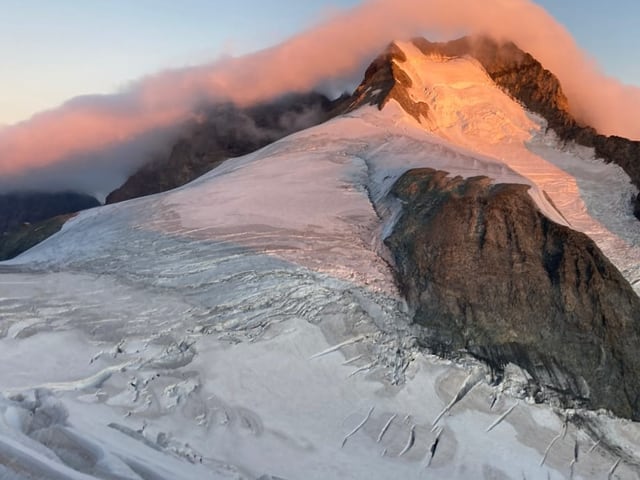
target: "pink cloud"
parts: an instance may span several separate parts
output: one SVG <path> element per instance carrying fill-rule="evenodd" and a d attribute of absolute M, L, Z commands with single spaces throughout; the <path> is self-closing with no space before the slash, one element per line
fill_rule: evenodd
<path fill-rule="evenodd" d="M 602 132 L 640 139 L 640 125 L 635 118 L 635 112 L 640 111 L 640 88 L 624 85 L 614 79 L 606 77 L 563 27 L 538 5 L 527 0 L 370 0 L 351 10 L 332 16 L 323 22 L 277 46 L 239 58 L 228 58 L 203 66 L 163 72 L 145 78 L 118 94 L 75 99 L 56 109 L 34 116 L 31 120 L 0 130 L 0 175 L 9 176 L 66 162 L 133 139 L 153 129 L 162 129 L 188 118 L 194 107 L 206 100 L 227 99 L 244 105 L 272 98 L 288 92 L 309 90 L 332 79 L 353 79 L 362 74 L 363 67 L 393 39 L 405 39 L 418 35 L 452 38 L 467 33 L 488 34 L 498 39 L 512 40 L 558 76 L 568 97 L 573 113 Z"/>

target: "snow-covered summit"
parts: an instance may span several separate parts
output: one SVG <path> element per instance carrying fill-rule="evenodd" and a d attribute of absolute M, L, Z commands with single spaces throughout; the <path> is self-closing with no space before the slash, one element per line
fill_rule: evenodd
<path fill-rule="evenodd" d="M 618 137 L 601 135 L 594 129 L 577 121 L 572 114 L 570 106 L 558 79 L 533 57 L 510 42 L 499 42 L 487 37 L 465 37 L 445 43 L 435 43 L 422 38 L 416 38 L 408 42 L 393 42 L 370 66 L 363 81 L 353 95 L 352 109 L 364 104 L 373 104 L 382 109 L 392 98 L 401 105 L 403 109 L 417 120 L 430 118 L 436 121 L 448 121 L 440 115 L 446 112 L 430 111 L 434 104 L 423 97 L 430 90 L 416 91 L 416 85 L 430 86 L 430 78 L 437 78 L 440 67 L 430 68 L 424 63 L 430 61 L 476 63 L 492 84 L 528 111 L 543 119 L 547 129 L 555 133 L 560 142 L 587 148 L 589 155 L 620 166 L 629 177 L 636 189 L 640 187 L 640 142 Z M 489 109 L 489 115 L 503 115 L 505 131 L 517 134 L 511 127 L 518 129 L 523 125 L 513 117 L 515 111 L 502 102 Z M 464 93 L 462 105 L 468 105 L 478 98 L 467 85 L 454 87 Z M 469 115 L 459 126 L 465 130 L 465 137 L 471 132 L 467 123 L 470 117 L 472 123 L 481 122 L 486 129 L 486 117 Z M 640 195 L 632 188 L 630 194 L 634 215 L 640 219 Z M 474 75 L 467 71 L 460 76 L 466 82 L 474 83 Z M 452 98 L 450 93 L 440 99 L 441 106 L 449 103 Z M 500 136 L 500 125 L 495 125 L 488 134 Z M 500 96 L 490 95 L 485 99 L 502 100 Z M 453 109 L 456 115 L 460 114 L 460 109 Z M 474 100 L 466 97 L 470 92 Z M 452 73 L 454 69 L 448 68 L 447 72 Z M 458 124 L 453 116 L 454 127 Z M 626 204 L 622 209 L 629 210 Z M 451 108 L 445 107 L 451 114 Z"/>

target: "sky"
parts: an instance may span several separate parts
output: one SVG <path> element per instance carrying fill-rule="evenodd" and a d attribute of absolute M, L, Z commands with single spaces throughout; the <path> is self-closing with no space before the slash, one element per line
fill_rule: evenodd
<path fill-rule="evenodd" d="M 356 0 L 236 0 L 229 2 L 209 0 L 0 0 L 0 125 L 8 125 L 27 119 L 34 113 L 52 108 L 75 96 L 119 91 L 141 77 L 166 69 L 200 64 L 230 55 L 237 56 L 276 44 L 360 2 Z M 636 0 L 597 1 L 593 0 L 538 0 L 541 5 L 569 30 L 578 43 L 599 65 L 605 73 L 631 85 L 640 85 L 640 33 L 635 24 L 640 16 L 640 3 Z"/>
<path fill-rule="evenodd" d="M 338 9 L 355 5 L 359 1 L 287 0 L 236 0 L 229 2 L 209 0 L 0 0 L 0 124 L 8 124 L 21 120 L 42 109 L 55 106 L 74 96 L 85 94 L 107 93 L 121 88 L 131 81 L 166 68 L 175 68 L 207 62 L 224 55 L 239 55 L 277 43 L 304 29 Z"/>

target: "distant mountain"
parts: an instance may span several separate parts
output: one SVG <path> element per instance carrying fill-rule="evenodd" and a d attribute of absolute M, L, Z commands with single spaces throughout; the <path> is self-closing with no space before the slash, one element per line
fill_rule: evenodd
<path fill-rule="evenodd" d="M 73 192 L 50 193 L 34 192 L 17 192 L 19 193 L 0 194 L 0 234 L 4 234 L 26 223 L 35 223 L 59 215 L 72 213 L 99 206 L 100 202 L 95 198 L 85 194 Z"/>
<path fill-rule="evenodd" d="M 229 158 L 244 155 L 265 146 L 282 137 L 325 121 L 343 111 L 346 96 L 333 100 L 317 93 L 288 95 L 275 101 L 240 109 L 232 104 L 219 104 L 204 108 L 198 115 L 199 120 L 187 125 L 185 135 L 175 143 L 168 156 L 155 158 L 145 164 L 121 186 L 107 196 L 105 203 L 109 204 L 166 191 L 183 185 L 209 171 Z M 46 193 L 18 192 L 0 195 L 0 260 L 13 257 L 58 231 L 65 219 L 64 215 L 100 205 L 97 199 L 85 194 L 71 192 Z"/>
<path fill-rule="evenodd" d="M 27 223 L 6 232 L 0 237 L 0 261 L 11 259 L 24 252 L 48 238 L 59 231 L 68 220 L 74 216 L 74 214 L 65 214 L 46 219 L 35 223 Z"/>
<path fill-rule="evenodd" d="M 163 192 L 183 185 L 212 169 L 227 159 L 250 153 L 294 132 L 319 124 L 338 113 L 345 98 L 332 101 L 324 95 L 316 93 L 292 95 L 270 102 L 246 108 L 240 108 L 232 104 L 218 104 L 202 110 L 199 121 L 187 128 L 187 134 L 175 143 L 167 157 L 156 158 L 145 164 L 138 170 L 121 186 L 107 196 L 106 203 L 110 204 L 142 196 Z"/>
<path fill-rule="evenodd" d="M 98 200 L 88 195 L 74 192 L 51 193 L 31 192 L 22 192 L 0 195 L 0 260 L 12 258 L 38 243 L 59 230 L 70 214 L 101 205 Z"/>

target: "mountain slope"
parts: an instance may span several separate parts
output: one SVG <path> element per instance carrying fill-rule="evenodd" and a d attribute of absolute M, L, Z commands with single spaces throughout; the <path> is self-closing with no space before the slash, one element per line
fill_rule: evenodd
<path fill-rule="evenodd" d="M 325 96 L 315 93 L 303 95 L 291 95 L 275 101 L 242 109 L 231 104 L 222 104 L 203 109 L 198 121 L 187 128 L 187 134 L 175 143 L 168 156 L 158 158 L 147 163 L 127 179 L 125 183 L 107 196 L 106 203 L 109 204 L 169 190 L 183 185 L 205 173 L 229 158 L 247 154 L 293 132 L 307 128 L 327 120 L 340 105 L 341 99 L 332 102 Z"/>
<path fill-rule="evenodd" d="M 396 56 L 380 57 L 373 65 L 381 69 L 380 58 L 388 58 L 394 64 L 387 71 L 394 71 L 400 79 L 392 83 L 405 99 L 401 104 L 404 110 L 412 110 L 412 105 L 420 105 L 427 114 L 419 117 L 422 126 L 439 138 L 481 156 L 489 157 L 518 174 L 518 182 L 535 186 L 529 193 L 547 217 L 558 223 L 587 234 L 602 248 L 608 258 L 633 282 L 639 278 L 637 240 L 640 228 L 633 218 L 629 198 L 637 196 L 638 190 L 630 184 L 629 177 L 618 168 L 610 167 L 597 158 L 595 150 L 562 143 L 555 134 L 546 131 L 547 121 L 523 109 L 520 104 L 496 86 L 480 62 L 470 56 L 448 57 L 441 53 L 425 55 L 413 42 L 397 43 L 392 48 Z M 384 90 L 367 76 L 356 92 L 376 92 L 374 105 L 384 106 L 397 99 L 384 96 Z M 363 102 L 357 95 L 351 108 L 356 108 Z M 502 173 L 487 175 L 496 180 Z M 616 192 L 610 191 L 615 183 Z"/>
<path fill-rule="evenodd" d="M 470 221 L 463 213 L 494 214 L 503 221 L 486 225 L 485 246 L 495 237 L 492 256 L 504 251 L 520 256 L 519 243 L 500 244 L 498 236 L 511 220 L 527 233 L 547 230 L 543 247 L 552 249 L 568 240 L 566 251 L 584 253 L 602 267 L 584 287 L 590 294 L 578 298 L 604 298 L 613 287 L 619 299 L 629 295 L 629 282 L 640 280 L 639 223 L 619 203 L 628 200 L 629 179 L 619 168 L 598 162 L 589 151 L 565 149 L 543 130 L 544 123 L 498 89 L 476 59 L 426 57 L 412 44 L 398 43 L 400 54 L 387 72 L 402 72 L 407 80 L 397 97 L 427 108 L 408 113 L 396 98 L 385 102 L 383 109 L 364 105 L 330 121 L 282 139 L 244 157 L 229 160 L 193 182 L 175 190 L 80 213 L 57 234 L 15 260 L 0 265 L 0 458 L 9 458 L 0 474 L 11 477 L 166 479 L 231 478 L 346 478 L 361 479 L 426 476 L 438 478 L 595 478 L 614 473 L 621 478 L 636 478 L 639 465 L 640 426 L 599 413 L 551 407 L 554 399 L 536 392 L 526 371 L 509 363 L 499 384 L 485 365 L 461 353 L 458 363 L 438 359 L 423 348 L 427 318 L 416 317 L 414 296 L 403 297 L 396 276 L 403 266 L 385 244 L 413 231 L 427 235 L 421 227 L 438 205 L 453 216 L 453 224 L 435 222 L 463 254 L 478 248 L 476 235 L 458 245 Z M 561 260 L 559 272 L 533 248 L 527 266 L 557 273 L 562 293 L 572 293 L 569 276 L 582 269 Z M 439 192 L 419 192 L 429 177 L 416 175 L 415 168 L 441 170 Z M 409 205 L 428 206 L 426 217 L 408 221 Z M 493 280 L 496 291 L 521 278 L 509 270 L 510 278 Z M 604 261 L 592 242 L 622 271 L 625 281 Z M 534 296 L 545 293 L 547 284 L 528 284 Z M 460 189 L 464 210 L 446 191 Z M 448 257 L 426 258 L 446 270 Z M 414 242 L 418 252 L 438 243 Z M 496 257 L 502 267 L 512 258 Z M 421 272 L 415 283 L 430 279 Z M 405 289 L 412 277 L 403 275 Z"/>
<path fill-rule="evenodd" d="M 410 170 L 394 187 L 394 192 L 405 206 L 403 214 L 387 243 L 392 250 L 407 297 L 416 310 L 415 320 L 425 328 L 424 341 L 434 350 L 448 355 L 462 348 L 487 361 L 499 374 L 509 362 L 521 366 L 536 380 L 536 387 L 559 392 L 566 404 L 608 409 L 621 416 L 640 420 L 640 382 L 637 350 L 640 343 L 640 299 L 622 276 L 588 237 L 552 222 L 540 213 L 522 185 L 493 185 L 486 176 L 466 179 L 446 177 L 446 173 L 427 170 Z"/>
<path fill-rule="evenodd" d="M 4 400 L 15 413 L 28 410 L 31 387 L 52 391 L 68 415 L 44 430 L 26 430 L 18 440 L 26 453 L 20 463 L 27 471 L 33 460 L 34 439 L 48 438 L 46 450 L 88 456 L 89 451 L 100 452 L 103 462 L 65 460 L 55 465 L 96 477 L 126 470 L 131 478 L 206 478 L 213 476 L 255 479 L 266 473 L 283 478 L 377 478 L 419 474 L 425 470 L 442 477 L 497 475 L 513 479 L 542 473 L 551 478 L 566 478 L 576 440 L 584 445 L 575 478 L 604 475 L 617 459 L 604 449 L 585 452 L 596 441 L 572 423 L 540 467 L 541 458 L 566 421 L 547 406 L 521 402 L 509 413 L 527 382 L 511 376 L 497 388 L 479 364 L 463 368 L 441 362 L 415 347 L 420 333 L 410 322 L 380 241 L 391 227 L 398 204 L 386 193 L 405 170 L 427 164 L 469 175 L 484 172 L 506 182 L 522 178 L 496 160 L 470 154 L 427 133 L 392 102 L 382 113 L 367 108 L 283 140 L 246 157 L 233 160 L 179 190 L 87 212 L 70 221 L 61 232 L 5 268 L 2 313 L 8 333 L 0 342 L 7 358 L 31 358 L 40 365 L 67 365 L 63 371 L 44 368 L 30 371 L 6 361 L 1 369 L 2 391 L 22 392 L 28 403 Z M 583 413 L 586 422 L 610 433 L 599 439 L 625 458 L 616 471 L 623 478 L 634 478 L 635 447 L 625 447 L 620 438 L 628 438 L 628 424 Z M 35 282 L 35 313 L 27 319 L 18 310 L 25 286 Z M 464 399 L 447 408 L 456 395 Z M 434 459 L 428 459 L 437 437 Z M 19 347 L 22 356 L 9 356 Z"/>
<path fill-rule="evenodd" d="M 101 205 L 98 200 L 88 195 L 72 192 L 49 193 L 31 192 L 20 192 L 0 195 L 0 261 L 12 258 L 27 250 L 59 230 L 66 220 L 74 213 Z"/>

